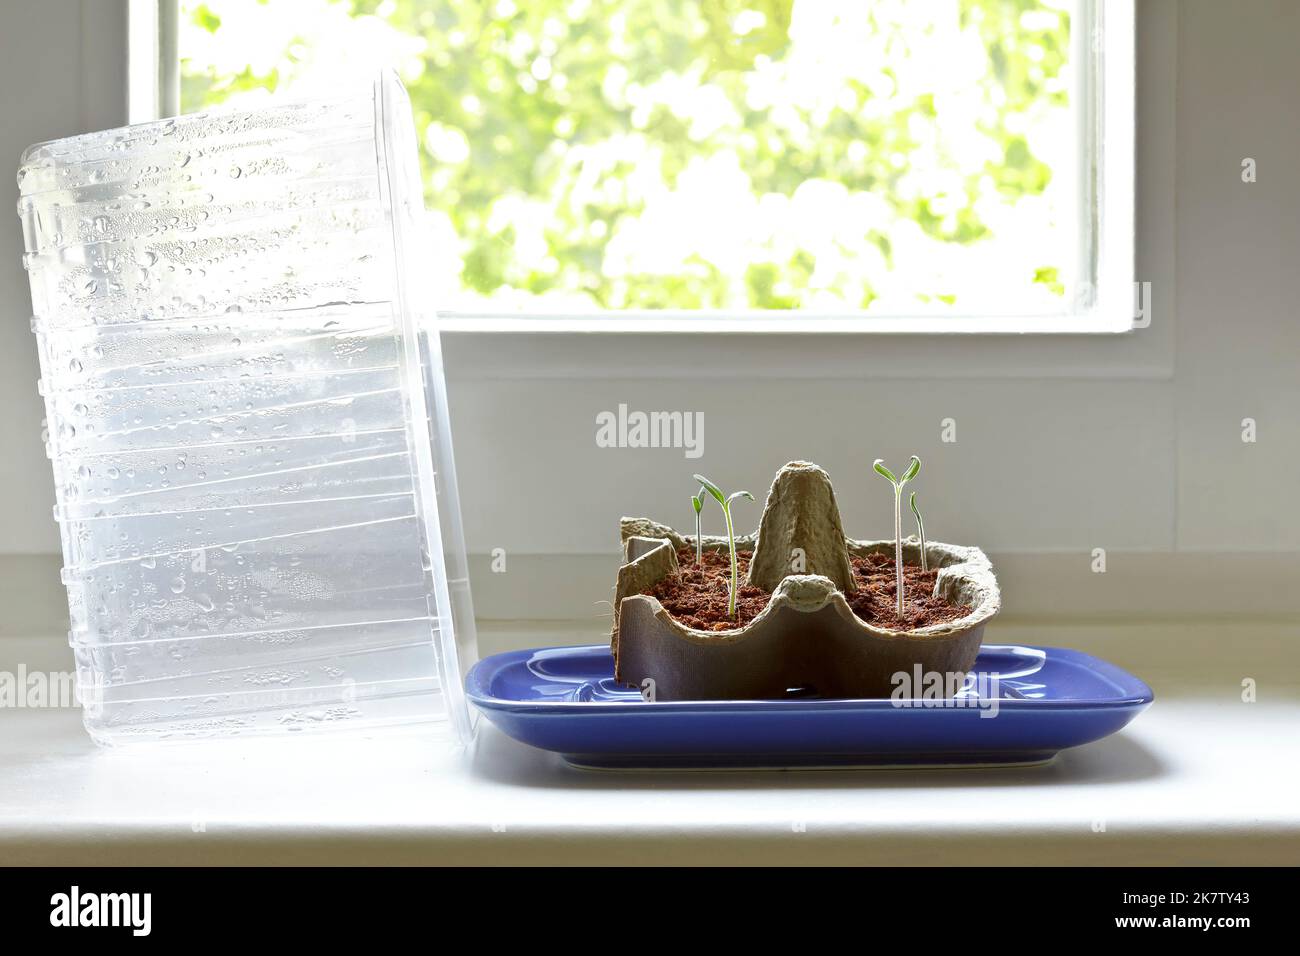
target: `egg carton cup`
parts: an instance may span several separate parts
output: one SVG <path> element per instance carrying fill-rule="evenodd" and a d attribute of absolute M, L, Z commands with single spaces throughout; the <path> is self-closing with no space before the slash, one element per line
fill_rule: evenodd
<path fill-rule="evenodd" d="M 895 541 L 853 540 L 845 537 L 828 475 L 813 463 L 792 462 L 779 471 L 769 492 L 758 532 L 734 539 L 738 550 L 753 550 L 748 581 L 771 592 L 767 605 L 754 619 L 740 626 L 716 631 L 693 628 L 676 619 L 657 598 L 645 592 L 678 569 L 677 550 L 695 548 L 695 540 L 648 518 L 624 518 L 620 526 L 626 559 L 618 574 L 611 641 L 618 682 L 637 687 L 653 686 L 656 701 L 781 699 L 793 689 L 829 698 L 888 698 L 897 687 L 896 674 L 965 675 L 974 665 L 987 623 L 1000 610 L 1000 592 L 989 561 L 980 549 L 928 541 L 924 549 L 931 567 L 938 568 L 935 591 L 954 603 L 971 606 L 968 613 L 952 621 L 909 630 L 880 627 L 858 618 L 846 599 L 854 585 L 850 557 L 894 553 Z M 920 563 L 920 543 L 912 539 L 904 545 L 904 562 Z M 790 573 L 790 556 L 797 548 L 804 557 L 806 573 Z M 705 536 L 700 543 L 709 550 L 727 550 L 727 539 Z"/>

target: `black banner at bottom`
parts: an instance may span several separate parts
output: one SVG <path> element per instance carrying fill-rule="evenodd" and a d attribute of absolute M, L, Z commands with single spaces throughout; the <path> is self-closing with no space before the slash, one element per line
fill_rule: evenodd
<path fill-rule="evenodd" d="M 878 940 L 887 935 L 929 946 L 961 941 L 1026 939 L 1025 934 L 1051 933 L 1059 943 L 1102 934 L 1184 940 L 1193 935 L 1226 943 L 1256 929 L 1286 930 L 1294 921 L 1294 869 L 1031 869 L 985 868 L 916 869 L 566 870 L 548 873 L 522 869 L 52 869 L 0 870 L 0 921 L 8 942 L 76 936 L 80 942 L 199 941 L 205 943 L 286 941 L 334 946 L 423 930 L 429 945 L 554 946 L 567 930 L 571 945 L 591 945 L 613 933 L 630 945 L 674 946 L 673 939 L 688 949 L 715 934 L 731 946 L 750 934 L 835 932 Z"/>

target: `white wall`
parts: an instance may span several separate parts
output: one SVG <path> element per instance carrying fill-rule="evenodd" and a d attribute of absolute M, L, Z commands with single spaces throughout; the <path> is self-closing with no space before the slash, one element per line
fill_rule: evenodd
<path fill-rule="evenodd" d="M 692 470 L 761 495 L 774 470 L 791 457 L 816 459 L 836 480 L 847 529 L 856 536 L 886 535 L 890 498 L 868 468 L 876 456 L 901 463 L 914 451 L 926 461 L 920 484 L 929 529 L 936 538 L 979 543 L 1030 576 L 1054 554 L 1085 574 L 1091 548 L 1173 562 L 1206 551 L 1271 553 L 1267 561 L 1225 565 L 1228 588 L 1245 588 L 1245 567 L 1293 571 L 1300 551 L 1300 515 L 1293 498 L 1300 481 L 1300 332 L 1293 292 L 1300 252 L 1300 186 L 1292 170 L 1300 148 L 1299 4 L 1285 1 L 1144 0 L 1139 10 L 1139 277 L 1154 283 L 1153 327 L 1113 338 L 792 339 L 788 337 L 657 341 L 596 336 L 488 338 L 450 335 L 446 348 L 470 550 L 480 554 L 499 546 L 549 583 L 587 575 L 554 608 L 590 611 L 592 582 L 608 577 L 621 513 L 645 514 L 686 524 Z M 95 82 L 77 67 L 85 48 L 110 42 L 87 31 L 80 3 L 64 1 L 0 8 L 0 136 L 11 162 L 29 141 L 113 123 L 120 111 L 120 64 L 101 64 L 105 81 Z M 9 319 L 0 330 L 3 552 L 55 552 L 49 471 L 38 441 L 35 352 L 15 221 L 0 233 L 0 300 Z M 622 402 L 633 408 L 703 411 L 706 421 L 704 458 L 687 461 L 680 450 L 611 451 L 594 446 L 595 415 Z M 530 588 L 513 574 L 511 583 L 484 578 L 481 605 Z M 1161 599 L 1171 605 L 1202 600 L 1200 581 L 1167 586 Z M 957 419 L 958 443 L 939 443 L 940 419 Z M 1241 443 L 1241 419 L 1258 419 L 1259 442 Z M 1258 183 L 1240 182 L 1242 158 L 1258 160 Z M 567 563 L 528 555 L 594 556 Z M 755 505 L 740 517 L 742 526 L 757 519 Z"/>
<path fill-rule="evenodd" d="M 1300 149 L 1300 61 L 1294 43 L 1300 32 L 1300 6 L 1288 0 L 1256 0 L 1244 4 L 1190 3 L 1183 5 L 1178 118 L 1177 212 L 1179 323 L 1175 390 L 1178 414 L 1178 544 L 1183 548 L 1300 549 L 1300 368 L 1300 300 L 1296 292 L 1300 261 L 1300 183 L 1295 172 Z M 1242 445 L 1237 434 L 1241 418 L 1257 417 L 1260 430 L 1258 445 Z M 1240 163 L 1245 156 L 1259 162 L 1259 182 L 1247 186 L 1240 181 Z"/>
<path fill-rule="evenodd" d="M 471 550 L 582 553 L 610 551 L 620 514 L 629 511 L 687 524 L 690 471 L 701 470 L 728 485 L 762 491 L 773 470 L 789 457 L 813 458 L 832 472 L 850 533 L 889 534 L 889 495 L 868 469 L 875 456 L 900 463 L 913 451 L 926 460 L 920 485 L 931 533 L 946 540 L 977 541 L 1000 556 L 1073 552 L 1087 557 L 1095 547 L 1167 557 L 1205 551 L 1273 552 L 1285 568 L 1300 546 L 1300 511 L 1293 503 L 1300 473 L 1300 334 L 1293 279 L 1300 257 L 1300 187 L 1291 170 L 1300 149 L 1300 64 L 1290 39 L 1300 32 L 1300 4 L 1262 0 L 1236 4 L 1144 2 L 1139 6 L 1139 278 L 1153 282 L 1153 328 L 1110 339 L 887 341 L 758 340 L 740 344 L 726 381 L 706 380 L 727 361 L 727 350 L 674 342 L 663 348 L 639 339 L 616 369 L 581 368 L 583 357 L 608 357 L 577 336 L 530 369 L 509 352 L 498 380 L 481 380 L 494 357 L 463 342 L 449 347 L 460 461 L 481 501 L 467 515 Z M 672 450 L 610 451 L 593 446 L 594 414 L 621 402 L 633 408 L 704 410 L 707 454 L 697 463 Z M 940 419 L 958 420 L 958 444 L 939 443 Z M 573 379 L 554 378 L 548 369 L 567 351 Z M 1242 444 L 1241 420 L 1258 419 L 1258 443 Z M 1259 182 L 1241 182 L 1242 158 L 1258 160 Z M 674 359 L 691 368 L 669 379 Z M 619 376 L 640 361 L 647 371 Z"/>
<path fill-rule="evenodd" d="M 21 151 L 35 142 L 123 124 L 125 117 L 125 0 L 42 0 L 38 2 L 6 2 L 0 6 L 0 198 L 0 335 L 0 553 L 57 552 L 59 543 L 52 515 L 53 481 L 40 436 L 44 410 L 36 388 L 38 369 L 35 339 L 30 330 L 31 305 L 26 274 L 21 266 L 22 242 L 20 223 L 15 213 L 18 194 L 15 175 Z"/>

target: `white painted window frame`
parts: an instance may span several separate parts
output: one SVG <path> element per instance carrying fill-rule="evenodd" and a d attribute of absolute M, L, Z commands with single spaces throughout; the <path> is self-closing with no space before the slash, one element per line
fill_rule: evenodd
<path fill-rule="evenodd" d="M 1135 262 L 1135 179 L 1136 29 L 1135 0 L 1081 0 L 1081 13 L 1072 37 L 1075 61 L 1081 65 L 1082 104 L 1079 113 L 1087 157 L 1082 167 L 1095 173 L 1081 178 L 1083 207 L 1093 213 L 1081 242 L 1081 275 L 1096 275 L 1095 288 L 1086 285 L 1068 313 L 1053 315 L 874 315 L 854 310 L 842 312 L 755 310 L 626 310 L 584 313 L 457 311 L 440 312 L 441 327 L 449 333 L 580 334 L 584 337 L 673 334 L 743 336 L 756 335 L 871 334 L 956 336 L 1021 334 L 1048 335 L 1128 332 L 1134 329 L 1137 297 Z M 128 113 L 131 123 L 174 114 L 178 109 L 177 0 L 128 0 Z"/>

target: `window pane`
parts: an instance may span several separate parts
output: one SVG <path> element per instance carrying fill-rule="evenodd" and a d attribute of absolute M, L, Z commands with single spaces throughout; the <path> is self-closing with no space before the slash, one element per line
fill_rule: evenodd
<path fill-rule="evenodd" d="M 429 222 L 440 255 L 430 268 L 450 307 L 547 311 L 642 308 L 865 310 L 877 314 L 1064 314 L 1090 275 L 1086 257 L 1084 198 L 1079 82 L 1070 38 L 1077 11 L 1070 0 L 646 0 L 297 0 L 292 4 L 245 0 L 182 0 L 181 48 L 184 110 L 255 103 L 271 91 L 310 96 L 386 64 L 397 66 L 410 91 L 421 138 Z"/>

